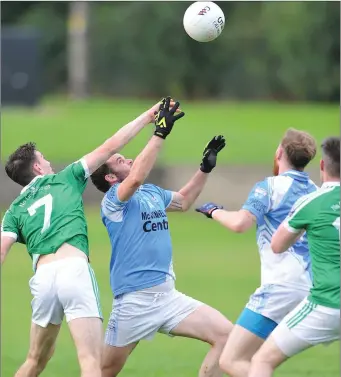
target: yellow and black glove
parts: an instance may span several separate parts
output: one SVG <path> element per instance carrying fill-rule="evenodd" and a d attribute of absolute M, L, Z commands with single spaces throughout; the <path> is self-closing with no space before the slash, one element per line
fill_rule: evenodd
<path fill-rule="evenodd" d="M 200 166 L 200 170 L 205 173 L 209 173 L 213 170 L 216 165 L 217 158 L 217 154 L 224 148 L 226 144 L 224 136 L 220 135 L 219 136 L 215 136 L 206 146 L 203 153 L 203 158 Z"/>
<path fill-rule="evenodd" d="M 172 129 L 175 122 L 176 121 L 184 116 L 185 114 L 184 112 L 180 112 L 175 115 L 175 114 L 179 107 L 181 103 L 176 102 L 173 107 L 169 110 L 171 99 L 171 97 L 167 97 L 162 100 L 158 112 L 155 112 L 155 130 L 154 135 L 164 139 L 168 136 Z"/>

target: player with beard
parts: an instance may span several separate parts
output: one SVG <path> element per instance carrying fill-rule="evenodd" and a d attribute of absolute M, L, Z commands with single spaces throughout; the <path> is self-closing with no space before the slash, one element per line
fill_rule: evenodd
<path fill-rule="evenodd" d="M 148 143 L 134 161 L 116 153 L 90 176 L 96 188 L 105 194 L 101 203 L 101 217 L 107 231 L 111 244 L 110 283 L 114 297 L 113 308 L 108 322 L 102 358 L 102 377 L 113 377 L 119 374 L 131 353 L 141 340 L 152 340 L 156 333 L 198 339 L 211 345 L 199 371 L 199 377 L 222 377 L 222 372 L 219 367 L 219 358 L 233 325 L 217 310 L 176 290 L 172 258 L 173 250 L 170 230 L 168 226 L 168 211 L 184 212 L 190 208 L 202 191 L 210 174 L 216 165 L 218 155 L 225 146 L 225 140 L 222 135 L 214 137 L 205 147 L 199 169 L 189 181 L 178 191 L 170 191 L 145 181 L 156 162 L 160 151 L 172 130 L 174 124 L 184 113 L 174 114 L 175 109 L 180 105 L 177 101 L 171 110 L 169 96 L 162 101 L 159 111 L 155 116 L 155 131 Z"/>
<path fill-rule="evenodd" d="M 257 227 L 257 242 L 259 249 L 261 264 L 261 285 L 252 295 L 237 321 L 228 339 L 220 360 L 220 365 L 224 372 L 233 377 L 247 377 L 251 359 L 280 321 L 308 295 L 311 284 L 311 264 L 306 236 L 302 236 L 297 242 L 286 251 L 279 255 L 273 253 L 271 247 L 271 239 L 276 230 L 289 213 L 295 202 L 301 197 L 315 191 L 317 187 L 309 178 L 304 169 L 316 154 L 316 143 L 312 136 L 304 132 L 293 129 L 288 129 L 276 151 L 274 165 L 274 176 L 268 177 L 254 186 L 241 210 L 237 211 L 227 211 L 215 203 L 207 203 L 195 210 L 213 219 L 232 231 L 239 233 L 247 232 L 255 223 Z"/>

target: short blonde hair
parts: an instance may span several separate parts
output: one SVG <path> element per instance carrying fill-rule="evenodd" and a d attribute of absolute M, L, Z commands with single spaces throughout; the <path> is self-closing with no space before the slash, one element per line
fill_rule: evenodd
<path fill-rule="evenodd" d="M 293 128 L 289 128 L 286 132 L 281 142 L 281 145 L 285 152 L 287 157 L 288 161 L 293 168 L 298 169 L 304 169 L 313 158 L 315 157 L 317 148 L 315 139 L 308 133 L 303 131 L 297 130 Z"/>

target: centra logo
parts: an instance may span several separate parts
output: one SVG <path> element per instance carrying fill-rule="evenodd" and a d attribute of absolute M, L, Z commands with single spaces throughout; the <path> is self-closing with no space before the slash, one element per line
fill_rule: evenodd
<path fill-rule="evenodd" d="M 147 233 L 151 232 L 164 231 L 169 229 L 168 222 L 166 219 L 161 220 L 163 221 L 155 221 L 157 222 L 148 221 L 144 222 L 143 227 L 143 231 Z"/>

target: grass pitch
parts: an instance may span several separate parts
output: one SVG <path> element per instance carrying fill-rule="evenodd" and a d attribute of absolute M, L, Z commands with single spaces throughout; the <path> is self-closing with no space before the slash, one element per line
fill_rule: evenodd
<path fill-rule="evenodd" d="M 182 163 L 198 163 L 204 146 L 214 135 L 223 134 L 227 140 L 227 147 L 219 156 L 220 163 L 231 164 L 268 164 L 283 134 L 288 127 L 303 129 L 311 133 L 319 142 L 327 136 L 339 134 L 340 115 L 338 105 L 304 104 L 253 103 L 218 102 L 192 102 L 182 101 L 182 107 L 187 116 L 176 124 L 172 133 L 167 141 L 160 160 L 165 164 Z M 59 98 L 47 98 L 40 107 L 31 110 L 14 108 L 2 109 L 2 158 L 6 158 L 17 146 L 28 141 L 36 141 L 46 158 L 56 162 L 70 162 L 79 158 L 99 145 L 119 128 L 153 105 L 153 101 L 137 101 L 92 99 L 84 102 L 74 102 Z M 148 138 L 152 135 L 153 127 L 149 126 L 137 138 L 124 148 L 123 153 L 134 158 L 144 146 Z M 316 157 L 314 164 L 318 162 Z"/>
<path fill-rule="evenodd" d="M 174 265 L 177 276 L 177 288 L 185 293 L 201 300 L 217 308 L 234 322 L 237 318 L 249 296 L 259 284 L 259 259 L 253 230 L 244 235 L 232 234 L 217 224 L 195 213 L 189 214 L 170 214 L 169 218 L 174 248 Z M 12 377 L 15 371 L 24 360 L 28 349 L 31 308 L 30 303 L 31 298 L 28 286 L 28 279 L 32 276 L 31 262 L 24 248 L 19 245 L 11 251 L 2 271 L 2 361 L 1 365 L 2 377 Z M 163 335 L 159 335 L 151 342 L 142 341 L 133 353 L 121 375 L 123 377 L 196 377 L 200 365 L 208 348 L 207 345 L 194 340 L 175 338 L 171 339 Z M 320 346 L 307 351 L 284 364 L 274 376 L 278 377 L 336 377 L 340 375 L 339 343 L 326 347 Z M 106 232 L 99 219 L 99 208 L 86 208 L 89 227 L 92 262 L 99 284 L 104 316 L 104 326 L 106 326 L 112 303 L 108 271 L 110 250 Z M 56 352 L 42 377 L 79 377 L 79 371 L 75 351 L 65 322 L 56 346 Z"/>

